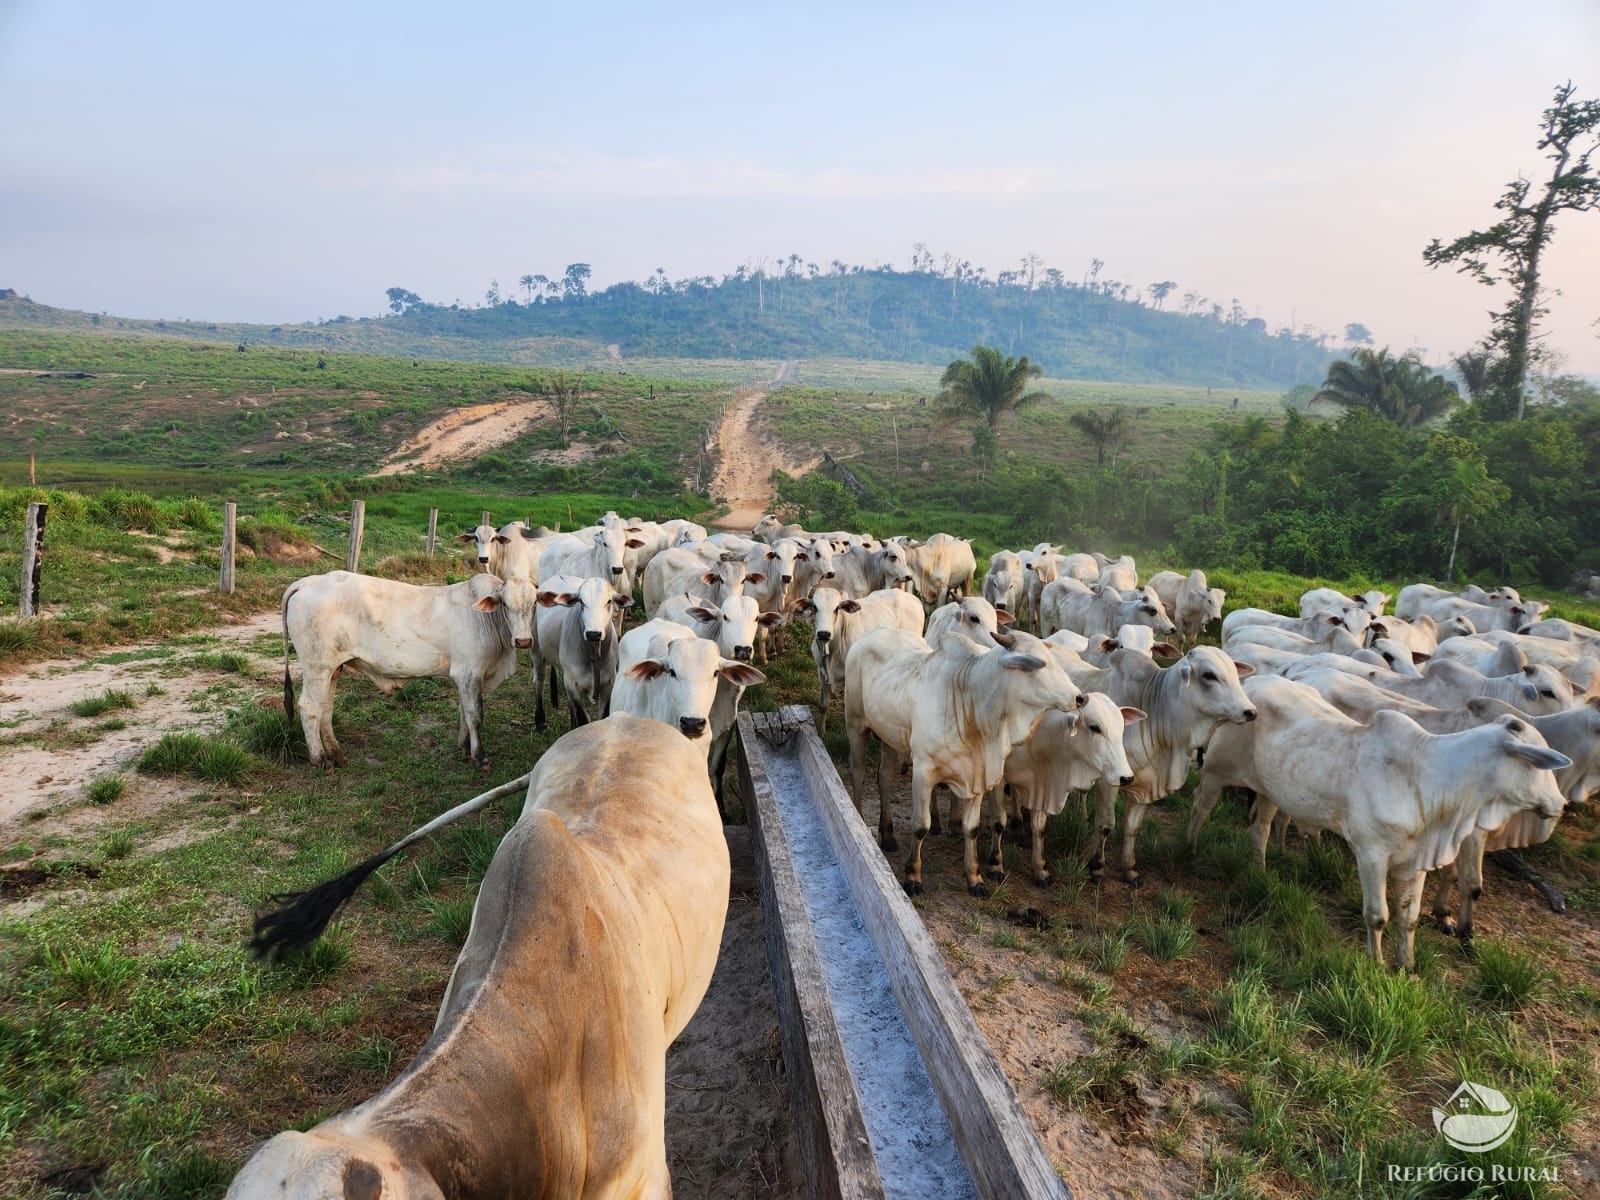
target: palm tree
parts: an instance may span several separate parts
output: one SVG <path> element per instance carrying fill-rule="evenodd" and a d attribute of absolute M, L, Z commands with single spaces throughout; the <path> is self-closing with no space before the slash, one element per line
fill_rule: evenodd
<path fill-rule="evenodd" d="M 1111 454 L 1113 467 L 1120 444 L 1130 430 L 1123 409 L 1115 408 L 1103 412 L 1074 413 L 1069 418 L 1069 424 L 1087 436 L 1094 445 L 1097 453 L 1097 467 L 1105 466 L 1108 449 Z"/>
<path fill-rule="evenodd" d="M 1005 355 L 996 347 L 976 345 L 971 349 L 969 358 L 952 361 L 941 377 L 941 391 L 935 402 L 944 420 L 955 420 L 967 417 L 983 417 L 993 429 L 1003 414 L 1017 411 L 1047 397 L 1048 393 L 1038 391 L 1026 392 L 1028 381 L 1042 375 L 1042 368 L 1024 356 L 1014 358 Z"/>
<path fill-rule="evenodd" d="M 1468 398 L 1474 402 L 1487 397 L 1492 385 L 1491 372 L 1494 361 L 1488 350 L 1478 349 L 1461 354 L 1454 359 L 1452 364 L 1460 376 Z"/>
<path fill-rule="evenodd" d="M 535 281 L 535 276 L 530 273 L 522 276 L 518 281 L 518 285 L 524 287 L 527 298 L 529 304 L 531 304 L 532 296 L 532 291 Z"/>
<path fill-rule="evenodd" d="M 1364 347 L 1356 347 L 1348 359 L 1337 360 L 1330 365 L 1324 385 L 1311 401 L 1332 403 L 1348 409 L 1357 408 L 1365 409 L 1407 428 L 1414 427 L 1445 413 L 1460 399 L 1456 386 L 1437 374 L 1430 373 L 1413 351 L 1394 359 L 1386 348 L 1377 351 Z"/>

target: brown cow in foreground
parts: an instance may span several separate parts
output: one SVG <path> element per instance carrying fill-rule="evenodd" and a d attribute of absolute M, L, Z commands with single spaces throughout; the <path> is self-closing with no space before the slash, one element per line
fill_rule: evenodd
<path fill-rule="evenodd" d="M 482 883 L 468 938 L 449 983 L 432 1038 L 398 1078 L 372 1099 L 305 1132 L 282 1132 L 260 1148 L 231 1184 L 229 1200 L 404 1200 L 489 1197 L 639 1198 L 671 1195 L 664 1136 L 666 1049 L 696 1010 L 712 977 L 727 905 L 730 862 L 701 747 L 656 720 L 620 715 L 573 730 L 549 749 L 532 773 L 522 816 L 505 837 Z"/>

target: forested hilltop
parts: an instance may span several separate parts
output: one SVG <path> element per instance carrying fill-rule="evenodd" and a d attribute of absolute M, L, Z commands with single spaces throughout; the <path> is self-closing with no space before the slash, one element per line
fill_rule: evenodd
<path fill-rule="evenodd" d="M 541 362 L 583 358 L 585 348 L 626 358 L 723 359 L 849 358 L 941 365 L 980 343 L 1027 355 L 1053 377 L 1209 386 L 1286 388 L 1322 379 L 1331 355 L 1327 335 L 1307 329 L 1273 328 L 1234 299 L 1225 306 L 1167 280 L 1142 288 L 1101 277 L 1098 262 L 1078 281 L 1031 258 L 1018 270 L 995 274 L 950 260 L 939 266 L 919 249 L 912 271 L 831 263 L 826 269 L 792 256 L 772 266 L 743 267 L 719 280 L 706 276 L 671 281 L 659 272 L 643 283 L 625 282 L 591 293 L 588 264 L 571 263 L 557 279 L 529 273 L 513 283 L 492 282 L 481 302 L 437 304 L 403 287 L 388 289 L 389 316 L 358 319 L 342 316 L 313 325 L 258 326 L 136 321 L 49 309 L 18 297 L 0 298 L 0 327 L 105 328 L 207 338 L 235 337 L 252 343 L 499 361 Z"/>

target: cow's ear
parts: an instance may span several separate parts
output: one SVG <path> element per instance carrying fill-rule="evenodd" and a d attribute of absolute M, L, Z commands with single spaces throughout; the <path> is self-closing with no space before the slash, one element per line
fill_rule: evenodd
<path fill-rule="evenodd" d="M 720 614 L 701 606 L 697 606 L 686 610 L 686 614 L 698 621 L 707 622 L 718 620 Z"/>
<path fill-rule="evenodd" d="M 714 585 L 721 582 L 721 577 L 714 572 L 707 571 L 700 577 L 703 582 L 709 585 Z"/>
<path fill-rule="evenodd" d="M 552 607 L 557 605 L 558 601 L 557 594 L 550 592 L 540 592 L 537 596 L 537 604 L 542 607 Z"/>
<path fill-rule="evenodd" d="M 612 597 L 611 603 L 616 606 L 627 608 L 635 607 L 636 602 L 631 595 L 618 594 Z"/>
<path fill-rule="evenodd" d="M 1143 710 L 1132 707 L 1122 707 L 1120 711 L 1125 724 L 1134 724 L 1145 719 L 1148 714 Z"/>
<path fill-rule="evenodd" d="M 1034 655 L 1024 653 L 1010 652 L 1002 656 L 1002 665 L 1005 669 L 1032 672 L 1043 669 L 1047 664 L 1044 660 Z"/>
<path fill-rule="evenodd" d="M 473 544 L 476 540 L 475 533 L 467 532 L 458 535 L 455 540 L 459 543 L 466 544 Z"/>
<path fill-rule="evenodd" d="M 511 543 L 511 538 L 507 536 L 499 534 L 497 534 L 492 540 L 493 543 L 499 545 L 507 545 Z"/>
<path fill-rule="evenodd" d="M 1099 635 L 1091 643 L 1088 649 L 1092 652 L 1108 654 L 1120 648 L 1120 643 L 1114 638 L 1104 635 Z"/>
<path fill-rule="evenodd" d="M 759 585 L 765 582 L 766 578 L 765 574 L 759 573 L 750 573 L 746 575 L 745 582 L 753 584 Z"/>
<path fill-rule="evenodd" d="M 769 549 L 764 556 L 767 560 L 772 560 L 777 558 L 778 556 L 775 551 Z"/>
<path fill-rule="evenodd" d="M 717 672 L 720 677 L 738 686 L 745 687 L 753 686 L 766 682 L 766 676 L 760 671 L 748 665 L 730 660 L 722 659 Z"/>
<path fill-rule="evenodd" d="M 1181 650 L 1170 643 L 1164 642 L 1155 642 L 1151 649 L 1152 655 L 1158 655 L 1162 657 L 1175 659 L 1181 657 Z"/>
<path fill-rule="evenodd" d="M 761 614 L 758 618 L 758 624 L 768 628 L 781 624 L 784 620 L 784 614 L 777 612 L 769 612 Z"/>
<path fill-rule="evenodd" d="M 1009 625 L 1013 623 L 1014 619 L 1010 613 L 1003 609 L 996 609 L 996 620 L 998 625 Z"/>
<path fill-rule="evenodd" d="M 1256 669 L 1249 664 L 1236 661 L 1233 662 L 1238 678 L 1242 679 L 1254 674 Z"/>
<path fill-rule="evenodd" d="M 1413 665 L 1420 665 L 1429 661 L 1432 655 L 1427 652 L 1412 650 L 1412 659 Z"/>
<path fill-rule="evenodd" d="M 623 676 L 637 683 L 656 678 L 665 672 L 668 665 L 657 659 L 645 659 L 631 665 L 623 672 Z"/>
<path fill-rule="evenodd" d="M 625 543 L 625 547 L 636 549 L 645 547 L 645 542 L 636 538 L 630 538 Z"/>
<path fill-rule="evenodd" d="M 859 602 L 853 599 L 849 599 L 841 602 L 838 607 L 840 611 L 854 613 L 861 611 L 861 606 Z"/>
<path fill-rule="evenodd" d="M 476 611 L 487 613 L 496 611 L 500 607 L 501 602 L 498 596 L 491 595 L 482 598 L 474 603 L 473 607 Z"/>
<path fill-rule="evenodd" d="M 1547 746 L 1539 746 L 1517 741 L 1512 741 L 1506 744 L 1506 753 L 1528 763 L 1537 769 L 1552 770 L 1561 770 L 1572 765 L 1572 760 L 1566 755 Z M 1502 718 L 1510 729 L 1510 718 Z"/>
<path fill-rule="evenodd" d="M 810 599 L 802 597 L 795 600 L 791 603 L 791 607 L 798 612 L 802 612 L 810 615 L 814 615 L 816 611 L 815 605 Z"/>

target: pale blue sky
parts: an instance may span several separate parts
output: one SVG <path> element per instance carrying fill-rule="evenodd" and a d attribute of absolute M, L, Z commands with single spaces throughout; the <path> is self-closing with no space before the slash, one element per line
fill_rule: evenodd
<path fill-rule="evenodd" d="M 280 3 L 269 6 L 0 0 L 0 281 L 47 303 L 132 316 L 287 321 L 381 312 L 387 286 L 405 286 L 432 300 L 477 303 L 488 284 L 590 261 L 597 286 L 664 268 L 670 276 L 725 273 L 763 256 L 906 265 L 915 241 L 999 271 L 1031 252 L 1075 278 L 1098 256 L 1108 276 L 1142 287 L 1163 278 L 1268 319 L 1339 332 L 1362 320 L 1382 344 L 1423 347 L 1435 361 L 1476 341 L 1497 293 L 1422 265 L 1422 246 L 1491 223 L 1493 202 L 1516 172 L 1542 173 L 1534 127 L 1556 84 L 1573 77 L 1584 96 L 1600 96 L 1600 4 L 1593 0 L 1397 0 L 1314 6 L 1300 3 L 950 4 L 542 4 Z M 1600 373 L 1600 213 L 1562 221 L 1549 259 L 1551 341 L 1577 370 Z"/>

